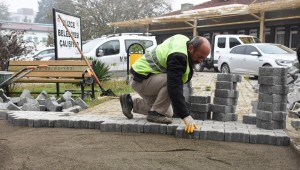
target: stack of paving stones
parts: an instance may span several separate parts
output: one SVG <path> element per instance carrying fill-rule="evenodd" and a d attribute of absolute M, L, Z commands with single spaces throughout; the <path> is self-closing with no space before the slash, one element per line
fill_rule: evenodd
<path fill-rule="evenodd" d="M 256 127 L 270 130 L 277 129 L 286 129 L 286 123 L 287 101 L 287 95 L 289 92 L 289 86 L 287 86 L 287 68 L 260 67 L 259 70 L 258 85 L 259 83 L 259 93 L 257 106 L 256 119 Z"/>
<path fill-rule="evenodd" d="M 286 133 L 282 130 L 266 130 L 258 128 L 254 125 L 249 125 L 236 122 L 224 122 L 209 120 L 204 121 L 200 120 L 195 120 L 195 123 L 201 128 L 192 134 L 188 134 L 184 132 L 184 127 L 181 119 L 174 118 L 172 124 L 160 124 L 147 122 L 145 117 L 129 119 L 125 117 L 115 117 L 100 115 L 80 115 L 69 112 L 54 112 L 24 111 L 5 111 L 7 112 L 0 111 L 0 116 L 5 117 L 8 121 L 17 126 L 41 127 L 58 128 L 97 129 L 103 132 L 134 133 L 145 133 L 169 135 L 173 135 L 178 138 L 184 138 L 206 140 L 237 142 L 259 144 L 282 145 L 289 145 L 290 139 Z"/>
<path fill-rule="evenodd" d="M 236 89 L 238 81 L 239 82 L 241 82 L 242 78 L 242 76 L 237 74 L 218 74 L 216 83 L 215 96 L 213 100 L 212 110 L 213 114 L 212 118 L 213 120 L 222 121 L 237 121 L 238 116 L 235 114 L 239 93 Z"/>
<path fill-rule="evenodd" d="M 21 97 L 12 97 L 14 98 L 7 97 L 2 89 L 0 89 L 0 110 L 9 110 L 30 111 L 44 111 L 59 112 L 63 111 L 66 112 L 72 112 L 77 113 L 83 110 L 88 108 L 87 104 L 80 98 L 78 98 L 75 100 L 71 97 L 72 93 L 68 91 L 64 93 L 62 97 L 58 100 L 53 96 L 48 97 L 47 92 L 43 91 L 38 95 L 36 99 L 34 99 L 31 95 L 30 91 L 25 89 L 20 96 Z"/>
<path fill-rule="evenodd" d="M 204 120 L 211 119 L 211 96 L 189 96 L 187 105 L 189 106 L 188 109 L 189 107 L 190 114 L 194 119 L 199 120 Z"/>

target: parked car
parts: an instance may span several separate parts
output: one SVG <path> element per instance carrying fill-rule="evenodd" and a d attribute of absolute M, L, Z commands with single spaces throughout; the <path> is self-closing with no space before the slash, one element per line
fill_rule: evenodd
<path fill-rule="evenodd" d="M 82 47 L 85 57 L 94 59 L 99 60 L 106 64 L 110 66 L 110 71 L 117 72 L 123 72 L 127 70 L 127 50 L 130 45 L 134 43 L 138 43 L 144 46 L 144 48 L 151 50 L 157 46 L 157 43 L 155 37 L 139 33 L 121 33 L 123 34 L 118 34 L 106 36 L 92 40 L 84 44 Z"/>
<path fill-rule="evenodd" d="M 53 58 L 54 61 L 55 57 L 55 48 L 53 47 L 49 47 L 47 48 L 46 48 L 37 52 L 36 53 L 32 55 L 33 60 L 42 60 L 44 58 L 45 58 L 44 60 L 50 60 L 48 59 Z"/>
<path fill-rule="evenodd" d="M 254 44 L 248 44 L 235 46 L 229 53 L 223 54 L 220 57 L 218 63 L 218 69 L 223 73 L 229 73 L 246 74 L 251 75 L 258 76 L 259 67 L 291 67 L 293 62 L 296 58 L 296 52 L 291 49 L 287 47 L 280 44 L 264 43 L 256 43 Z"/>
<path fill-rule="evenodd" d="M 213 35 L 211 42 L 211 51 L 207 58 L 200 64 L 195 64 L 194 67 L 195 71 L 199 71 L 202 72 L 205 68 L 209 69 L 213 67 L 216 72 L 220 71 L 218 69 L 218 60 L 220 55 L 224 53 L 228 53 L 233 47 L 239 45 L 244 44 L 259 43 L 260 41 L 257 37 L 249 35 L 226 34 L 219 34 L 214 36 Z"/>

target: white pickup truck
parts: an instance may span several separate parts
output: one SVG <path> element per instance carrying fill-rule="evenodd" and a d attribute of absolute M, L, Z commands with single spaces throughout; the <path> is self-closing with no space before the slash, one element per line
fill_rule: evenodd
<path fill-rule="evenodd" d="M 221 54 L 227 53 L 231 50 L 230 49 L 237 45 L 243 44 L 258 43 L 261 41 L 256 37 L 249 35 L 245 35 L 225 34 L 220 34 L 214 36 L 211 42 L 211 52 L 207 58 L 200 64 L 196 64 L 194 67 L 195 71 L 202 72 L 205 68 L 209 69 L 214 68 L 215 71 L 218 71 L 218 60 Z"/>
<path fill-rule="evenodd" d="M 149 36 L 145 34 L 139 33 L 123 33 L 121 34 L 117 34 L 106 36 L 92 40 L 88 42 L 83 45 L 83 52 L 86 57 L 90 57 L 94 59 L 99 60 L 106 64 L 110 66 L 110 72 L 125 72 L 127 69 L 127 50 L 130 45 L 134 43 L 139 43 L 145 48 L 150 50 L 156 48 L 157 44 L 155 36 Z"/>

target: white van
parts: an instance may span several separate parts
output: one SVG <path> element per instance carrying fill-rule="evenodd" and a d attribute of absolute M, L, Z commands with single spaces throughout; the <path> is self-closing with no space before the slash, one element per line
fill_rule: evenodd
<path fill-rule="evenodd" d="M 92 40 L 84 44 L 82 48 L 84 54 L 86 58 L 90 57 L 101 61 L 110 66 L 110 72 L 116 72 L 120 71 L 122 72 L 127 70 L 127 50 L 130 45 L 134 43 L 138 43 L 144 46 L 148 50 L 154 49 L 157 45 L 156 41 L 155 36 L 149 36 L 145 34 L 139 33 L 123 33 L 121 34 L 117 34 L 106 36 Z"/>
<path fill-rule="evenodd" d="M 221 54 L 227 53 L 234 47 L 238 45 L 244 44 L 259 43 L 260 41 L 257 37 L 249 35 L 245 35 L 227 34 L 218 34 L 213 37 L 211 44 L 211 52 L 207 58 L 203 61 L 203 63 L 195 65 L 195 71 L 202 71 L 205 67 L 209 69 L 214 67 L 215 71 L 218 71 L 218 60 Z"/>

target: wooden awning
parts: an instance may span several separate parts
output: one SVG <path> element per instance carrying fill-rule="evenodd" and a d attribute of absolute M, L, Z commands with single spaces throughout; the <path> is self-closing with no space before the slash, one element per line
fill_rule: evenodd
<path fill-rule="evenodd" d="M 133 20 L 124 21 L 108 23 L 109 26 L 120 27 L 136 27 L 145 26 L 153 24 L 171 23 L 193 21 L 201 19 L 217 18 L 224 17 L 232 16 L 249 14 L 258 17 L 256 18 L 260 18 L 254 14 L 269 11 L 282 10 L 287 9 L 291 9 L 300 7 L 300 0 L 273 0 L 275 1 L 270 1 L 259 3 L 255 3 L 247 5 L 239 4 L 234 4 L 222 6 L 207 8 L 195 10 L 186 11 L 180 14 L 176 15 L 167 16 L 150 18 Z"/>

